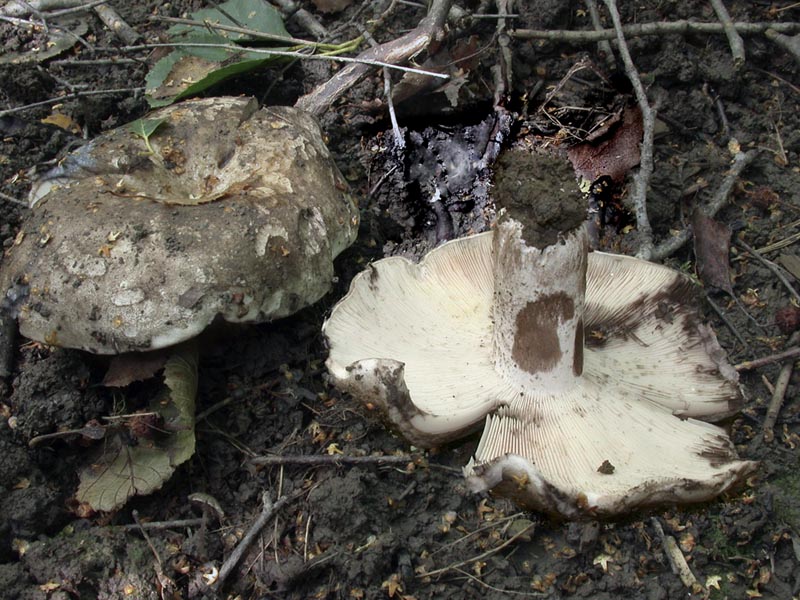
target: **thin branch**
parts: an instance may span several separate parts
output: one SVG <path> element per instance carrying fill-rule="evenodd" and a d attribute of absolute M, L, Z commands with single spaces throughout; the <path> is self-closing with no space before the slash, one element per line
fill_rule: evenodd
<path fill-rule="evenodd" d="M 415 29 L 399 38 L 363 52 L 352 60 L 353 64 L 347 65 L 326 82 L 322 84 L 298 100 L 295 106 L 318 116 L 326 111 L 331 104 L 372 71 L 371 65 L 383 66 L 392 65 L 406 61 L 426 49 L 432 41 L 441 37 L 452 0 L 433 0 L 428 14 Z M 428 75 L 433 73 L 422 73 Z"/>
<path fill-rule="evenodd" d="M 218 590 L 223 586 L 225 581 L 232 572 L 247 550 L 275 513 L 288 503 L 303 494 L 305 492 L 302 491 L 290 496 L 284 496 L 273 503 L 269 496 L 269 492 L 264 492 L 262 496 L 262 511 L 247 532 L 233 551 L 223 563 L 219 571 L 217 579 L 212 585 L 212 589 Z"/>
<path fill-rule="evenodd" d="M 13 361 L 15 349 L 15 342 L 17 330 L 17 321 L 6 311 L 0 310 L 0 379 L 9 377 L 13 371 Z"/>
<path fill-rule="evenodd" d="M 584 0 L 591 19 L 595 31 L 602 31 L 603 29 L 596 0 Z M 615 67 L 615 57 L 611 46 L 608 39 L 598 40 L 598 48 L 600 52 L 604 57 L 606 64 L 613 68 Z"/>
<path fill-rule="evenodd" d="M 60 103 L 69 100 L 85 97 L 100 95 L 125 93 L 128 94 L 144 91 L 145 87 L 139 87 L 135 88 L 123 88 L 104 90 L 97 90 L 79 91 L 50 99 L 4 110 L 0 110 L 0 117 L 44 106 Z"/>
<path fill-rule="evenodd" d="M 800 62 L 800 35 L 797 34 L 793 36 L 784 35 L 780 33 L 774 28 L 770 28 L 765 32 L 765 36 L 776 44 L 780 46 L 791 54 L 799 64 Z"/>
<path fill-rule="evenodd" d="M 355 63 L 360 66 L 377 67 L 387 67 L 396 70 L 445 79 L 449 79 L 450 75 L 410 67 L 406 67 L 391 63 L 362 57 L 364 53 L 358 57 L 348 57 L 319 54 L 311 54 L 300 52 L 258 48 L 246 48 L 233 44 L 198 43 L 190 42 L 180 43 L 158 43 L 124 47 L 119 50 L 134 51 L 164 47 L 181 48 L 212 48 L 229 50 L 241 54 L 263 54 L 266 58 L 270 56 L 277 56 L 304 59 L 329 61 L 334 62 Z"/>
<path fill-rule="evenodd" d="M 109 0 L 93 0 L 89 2 L 82 0 L 30 0 L 26 2 L 21 2 L 12 0 L 0 9 L 0 14 L 8 16 L 20 17 L 28 15 L 34 12 L 42 13 L 47 12 L 48 18 L 58 17 L 81 12 L 86 12 L 99 5 L 104 4 Z"/>
<path fill-rule="evenodd" d="M 762 427 L 763 441 L 770 443 L 774 440 L 774 427 L 785 399 L 786 392 L 794 369 L 794 360 L 789 360 L 782 366 L 778 377 L 774 385 L 774 388 L 764 421 Z"/>
<path fill-rule="evenodd" d="M 18 199 L 14 197 L 1 192 L 0 193 L 0 200 L 1 200 L 17 205 L 21 206 L 28 209 L 28 203 L 24 201 Z"/>
<path fill-rule="evenodd" d="M 743 67 L 745 60 L 745 53 L 743 41 L 741 36 L 737 30 L 722 0 L 710 0 L 715 12 L 723 27 L 723 30 L 728 39 L 733 59 L 734 65 L 737 69 Z"/>
<path fill-rule="evenodd" d="M 140 34 L 133 29 L 112 7 L 105 4 L 101 4 L 94 7 L 95 12 L 103 23 L 112 31 L 126 44 L 131 45 L 141 38 Z"/>
<path fill-rule="evenodd" d="M 604 0 L 612 19 L 617 36 L 618 50 L 622 58 L 628 78 L 632 84 L 639 107 L 642 113 L 643 127 L 643 138 L 641 147 L 639 168 L 633 178 L 632 201 L 634 205 L 638 232 L 641 238 L 637 256 L 650 261 L 654 247 L 652 230 L 647 212 L 647 188 L 654 168 L 653 159 L 653 142 L 655 127 L 656 111 L 650 104 L 625 40 L 620 17 L 615 0 Z"/>
<path fill-rule="evenodd" d="M 190 19 L 158 16 L 152 16 L 148 18 L 153 21 L 184 25 L 188 26 L 236 33 L 249 36 L 255 39 L 259 39 L 313 47 L 331 48 L 335 48 L 336 45 L 310 41 L 298 38 L 272 34 L 248 28 L 229 25 L 225 25 L 220 23 L 202 22 Z"/>
<path fill-rule="evenodd" d="M 392 95 L 392 85 L 391 74 L 388 68 L 383 67 L 384 91 L 384 95 L 387 105 L 395 142 L 395 146 L 397 150 L 401 150 L 405 148 L 405 140 L 398 123 Z M 361 34 L 367 41 L 371 47 L 375 48 L 379 45 L 365 28 Z"/>
<path fill-rule="evenodd" d="M 251 464 L 258 465 L 291 465 L 314 466 L 329 466 L 375 464 L 400 464 L 405 465 L 416 461 L 420 457 L 409 455 L 396 456 L 392 455 L 375 456 L 325 455 L 276 455 L 272 456 L 258 456 L 251 459 Z"/>
<path fill-rule="evenodd" d="M 747 371 L 751 370 L 790 358 L 800 357 L 800 347 L 792 347 L 782 352 L 740 363 L 734 366 L 737 372 Z"/>
<path fill-rule="evenodd" d="M 724 28 L 720 22 L 711 23 L 681 20 L 680 21 L 660 22 L 627 25 L 622 28 L 625 37 L 629 38 L 658 35 L 685 34 L 694 33 L 725 34 Z M 613 40 L 617 38 L 616 29 L 605 29 L 597 31 L 575 30 L 541 30 L 517 29 L 509 32 L 510 36 L 522 39 L 542 39 L 554 41 L 562 41 L 574 43 L 594 43 L 604 40 Z M 780 33 L 792 33 L 800 31 L 800 22 L 779 22 L 775 23 L 765 22 L 748 23 L 744 22 L 736 22 L 732 24 L 738 33 L 746 35 L 755 35 L 764 33 L 770 29 Z"/>
<path fill-rule="evenodd" d="M 490 556 L 495 554 L 511 544 L 521 537 L 529 533 L 535 526 L 535 524 L 532 523 L 512 536 L 507 540 L 498 546 L 479 555 L 450 565 L 445 567 L 428 572 L 422 572 L 417 574 L 416 578 L 426 578 L 436 576 L 458 568 L 470 563 L 480 561 Z"/>
<path fill-rule="evenodd" d="M 205 518 L 200 517 L 175 520 L 143 522 L 138 521 L 133 524 L 129 524 L 118 526 L 112 526 L 112 528 L 117 528 L 125 530 L 159 530 L 174 529 L 188 527 L 195 527 L 203 524 Z"/>
<path fill-rule="evenodd" d="M 691 570 L 677 542 L 673 536 L 666 535 L 659 520 L 653 516 L 651 522 L 662 544 L 662 549 L 667 557 L 673 572 L 679 577 L 684 585 L 689 589 L 693 589 L 695 585 L 699 583 L 697 579 Z"/>
<path fill-rule="evenodd" d="M 328 32 L 322 23 L 311 13 L 305 9 L 300 7 L 292 0 L 274 0 L 274 4 L 277 4 L 288 20 L 292 19 L 308 33 L 317 39 L 322 40 L 330 37 Z"/>
<path fill-rule="evenodd" d="M 755 149 L 744 152 L 737 152 L 730 168 L 717 191 L 705 207 L 701 209 L 707 216 L 713 217 L 725 204 L 738 178 L 746 167 L 758 156 L 759 151 Z M 650 260 L 661 260 L 672 254 L 685 244 L 692 236 L 691 228 L 687 227 L 679 233 L 666 240 L 654 248 Z"/>
<path fill-rule="evenodd" d="M 735 239 L 735 244 L 743 248 L 759 262 L 773 273 L 779 280 L 793 297 L 800 303 L 800 294 L 793 286 L 779 266 L 765 258 L 756 250 L 741 239 Z"/>

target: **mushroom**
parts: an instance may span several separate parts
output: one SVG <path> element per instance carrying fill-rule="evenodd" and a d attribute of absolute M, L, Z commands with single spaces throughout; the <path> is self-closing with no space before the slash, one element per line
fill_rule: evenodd
<path fill-rule="evenodd" d="M 53 345 L 83 349 L 98 355 L 163 348 L 194 337 L 218 317 L 234 323 L 263 322 L 286 316 L 319 300 L 329 289 L 334 276 L 332 260 L 355 239 L 359 216 L 346 184 L 323 141 L 319 127 L 311 115 L 290 107 L 259 108 L 253 99 L 228 97 L 193 100 L 155 111 L 134 125 L 108 131 L 74 153 L 35 186 L 31 196 L 33 207 L 13 245 L 7 251 L 0 278 L 0 293 L 5 307 L 17 315 L 23 336 Z"/>
<path fill-rule="evenodd" d="M 528 155 L 522 169 L 512 172 L 511 201 L 506 202 L 493 231 L 448 242 L 430 252 L 418 265 L 398 256 L 377 261 L 357 276 L 322 328 L 331 348 L 327 366 L 334 384 L 365 402 L 379 407 L 393 426 L 417 446 L 428 447 L 459 438 L 486 423 L 477 450 L 464 471 L 471 489 L 509 495 L 523 506 L 569 517 L 617 514 L 646 504 L 703 501 L 725 491 L 754 469 L 754 463 L 739 460 L 725 430 L 706 422 L 734 414 L 742 400 L 735 372 L 713 334 L 687 302 L 694 286 L 688 278 L 666 267 L 633 258 L 588 251 L 585 213 L 571 173 L 558 158 Z M 544 192 L 531 201 L 521 197 L 527 171 Z"/>

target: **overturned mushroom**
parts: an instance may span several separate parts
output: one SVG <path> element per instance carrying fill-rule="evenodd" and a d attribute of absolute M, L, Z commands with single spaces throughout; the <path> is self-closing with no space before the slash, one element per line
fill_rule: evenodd
<path fill-rule="evenodd" d="M 135 126 L 122 127 L 102 135 L 67 158 L 60 167 L 47 175 L 32 192 L 34 205 L 13 246 L 7 251 L 0 279 L 3 305 L 18 315 L 21 333 L 28 338 L 102 354 L 157 349 L 192 338 L 219 316 L 230 322 L 262 322 L 284 317 L 318 300 L 328 291 L 333 277 L 332 260 L 356 238 L 358 218 L 356 208 L 311 116 L 290 107 L 259 108 L 254 100 L 245 98 L 214 98 L 190 101 L 153 112 Z"/>
<path fill-rule="evenodd" d="M 465 473 L 473 490 L 492 489 L 515 498 L 521 505 L 571 517 L 587 514 L 613 514 L 652 503 L 701 501 L 723 492 L 753 469 L 754 463 L 739 460 L 724 430 L 697 419 L 718 419 L 737 411 L 741 398 L 735 374 L 713 334 L 686 303 L 692 287 L 690 280 L 667 268 L 636 259 L 589 252 L 582 214 L 561 160 L 535 156 L 531 172 L 557 175 L 542 187 L 549 192 L 531 204 L 512 199 L 494 231 L 446 243 L 428 254 L 418 265 L 397 257 L 380 260 L 359 275 L 323 327 L 331 348 L 327 366 L 337 386 L 382 409 L 391 423 L 416 445 L 431 446 L 456 438 L 485 424 L 482 440 Z"/>

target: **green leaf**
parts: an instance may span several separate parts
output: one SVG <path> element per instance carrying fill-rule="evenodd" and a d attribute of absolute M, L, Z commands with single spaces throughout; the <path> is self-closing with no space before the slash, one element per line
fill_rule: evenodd
<path fill-rule="evenodd" d="M 149 105 L 154 108 L 167 105 L 181 99 L 195 95 L 231 77 L 254 70 L 268 63 L 276 61 L 278 57 L 270 57 L 266 55 L 249 52 L 243 52 L 233 58 L 233 62 L 221 66 L 221 62 L 206 61 L 198 56 L 192 56 L 182 51 L 175 51 L 160 60 L 148 75 L 146 81 Z"/>
<path fill-rule="evenodd" d="M 196 22 L 246 28 L 272 35 L 291 37 L 284 26 L 281 14 L 273 7 L 263 0 L 230 0 L 214 8 L 201 9 L 191 14 L 190 18 Z M 174 37 L 182 36 L 193 37 L 203 30 L 197 27 L 184 25 L 177 25 L 170 28 L 167 32 Z M 224 31 L 219 31 L 220 35 L 230 41 L 252 40 L 254 37 L 243 34 Z"/>
<path fill-rule="evenodd" d="M 240 50 L 191 46 L 194 44 L 216 44 L 235 45 L 241 42 L 259 41 L 257 36 L 221 31 L 210 31 L 204 28 L 180 25 L 168 29 L 173 42 L 187 44 L 159 60 L 151 69 L 146 78 L 147 97 L 151 107 L 165 106 L 180 99 L 195 95 L 229 78 L 258 68 L 282 58 L 251 51 L 243 46 Z M 290 37 L 284 26 L 280 13 L 263 0 L 230 0 L 215 8 L 203 9 L 191 14 L 191 19 L 205 25 L 217 24 L 251 29 L 265 34 Z"/>
<path fill-rule="evenodd" d="M 150 118 L 144 118 L 128 123 L 126 127 L 133 133 L 144 140 L 148 140 L 153 134 L 167 119 L 165 118 L 156 119 Z"/>
<path fill-rule="evenodd" d="M 162 424 L 153 437 L 140 437 L 134 440 L 124 430 L 108 436 L 104 446 L 88 467 L 81 470 L 76 499 L 98 511 L 110 511 L 119 508 L 132 496 L 148 494 L 160 488 L 172 475 L 176 467 L 190 458 L 195 450 L 194 415 L 197 386 L 197 352 L 195 347 L 183 346 L 167 360 L 164 370 L 165 393 L 153 399 L 150 404 L 150 411 L 157 413 L 162 417 Z"/>

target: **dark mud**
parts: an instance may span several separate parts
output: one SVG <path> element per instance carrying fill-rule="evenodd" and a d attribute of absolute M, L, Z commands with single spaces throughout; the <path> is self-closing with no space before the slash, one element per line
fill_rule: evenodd
<path fill-rule="evenodd" d="M 278 598 L 642 598 L 657 600 L 688 597 L 789 599 L 800 594 L 799 376 L 792 376 L 771 443 L 761 441 L 761 429 L 779 366 L 768 366 L 742 376 L 748 404 L 728 425 L 742 457 L 762 461 L 762 467 L 746 488 L 702 506 L 663 508 L 609 522 L 558 523 L 534 513 L 521 513 L 506 500 L 470 495 L 459 474 L 475 447 L 475 438 L 422 455 L 385 429 L 373 413 L 328 386 L 324 372 L 325 346 L 318 331 L 328 308 L 345 292 L 350 277 L 385 252 L 417 255 L 440 240 L 487 228 L 494 214 L 485 192 L 489 174 L 475 170 L 480 194 L 471 197 L 471 184 L 439 178 L 449 152 L 445 139 L 457 139 L 455 157 L 484 156 L 490 128 L 476 125 L 491 117 L 492 22 L 472 28 L 482 50 L 453 102 L 439 89 L 399 105 L 398 113 L 412 148 L 400 164 L 380 99 L 383 82 L 377 75 L 358 85 L 322 118 L 332 150 L 361 203 L 363 228 L 358 243 L 336 263 L 340 281 L 325 300 L 291 318 L 209 340 L 203 354 L 196 453 L 161 490 L 109 515 L 81 515 L 71 498 L 90 449 L 72 438 L 29 448 L 31 436 L 79 426 L 124 407 L 127 394 L 100 386 L 106 365 L 91 356 L 17 340 L 12 375 L 0 384 L 0 596 L 16 599 L 201 597 L 203 575 L 213 575 L 262 510 L 262 494 L 292 497 L 252 544 L 223 590 L 207 597 Z M 729 140 L 764 151 L 745 173 L 719 219 L 755 249 L 791 238 L 800 217 L 800 141 L 798 68 L 792 57 L 761 36 L 746 37 L 747 62 L 735 71 L 724 35 L 638 37 L 629 44 L 652 98 L 661 98 L 662 126 L 656 142 L 656 170 L 649 193 L 651 219 L 658 239 L 686 226 L 693 208 L 713 195 L 730 162 Z M 40 121 L 52 113 L 52 104 L 5 116 L 0 121 L 0 193 L 23 200 L 33 178 L 82 141 L 147 112 L 141 90 L 64 100 L 58 110 L 78 126 L 71 131 Z M 731 257 L 735 293 L 760 327 L 723 293 L 709 293 L 739 337 L 710 309 L 708 316 L 734 363 L 787 348 L 787 336 L 773 325 L 774 313 L 792 300 L 775 275 L 734 244 Z M 111 65 L 71 65 L 67 62 L 113 54 L 80 48 L 43 65 L 0 66 L 0 110 L 46 100 L 73 89 L 140 88 L 148 57 Z M 536 124 L 538 106 L 575 63 L 588 56 L 607 75 L 612 74 L 594 45 L 513 41 L 516 107 L 526 123 Z M 234 80 L 214 92 L 252 94 L 265 103 L 287 104 L 331 75 L 331 66 L 309 62 Z M 349 455 L 410 453 L 413 457 L 403 466 L 255 466 L 249 459 L 259 455 L 330 455 L 339 452 Z M 580 3 L 532 2 L 521 8 L 517 27 L 586 29 L 591 25 Z M 154 42 L 166 28 L 148 15 L 177 16 L 200 7 L 200 2 L 113 4 L 135 29 Z M 708 2 L 643 2 L 622 11 L 625 22 L 715 18 Z M 222 518 L 206 512 L 207 521 L 148 530 L 148 541 L 133 524 L 133 510 L 144 523 L 199 518 L 206 513 L 187 498 L 198 491 L 214 497 L 225 511 Z M 675 539 L 702 587 L 688 589 L 672 571 L 653 520 Z M 797 8 L 776 13 L 766 4 L 732 0 L 726 3 L 735 20 L 798 19 Z M 320 18 L 331 29 L 343 24 L 341 40 L 357 35 L 347 19 L 365 23 L 388 5 L 380 1 L 355 16 L 357 6 Z M 12 244 L 25 208 L 0 198 L 0 238 L 6 248 Z M 422 11 L 405 6 L 389 16 L 378 40 L 392 39 L 421 19 Z M 121 44 L 91 15 L 87 40 L 96 48 L 117 48 Z M 636 232 L 612 231 L 603 238 L 607 250 L 635 252 Z M 668 260 L 674 266 L 693 273 L 694 256 L 688 246 Z M 798 248 L 790 242 L 766 255 L 790 263 Z M 3 23 L 0 36 L 9 51 L 25 46 Z M 608 102 L 582 92 L 611 114 L 621 91 L 613 91 Z M 472 137 L 458 133 L 461 123 L 476 127 Z M 566 107 L 576 96 L 549 99 Z M 626 184 L 617 191 L 624 205 Z"/>

